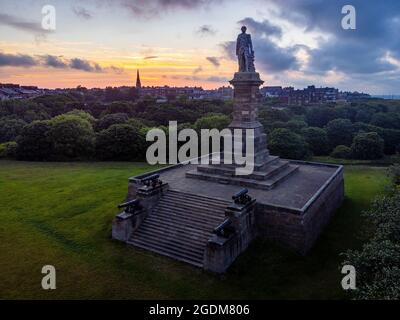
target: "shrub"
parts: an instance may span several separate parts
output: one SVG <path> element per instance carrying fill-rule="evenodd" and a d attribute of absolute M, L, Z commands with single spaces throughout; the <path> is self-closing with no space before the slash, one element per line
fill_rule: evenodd
<path fill-rule="evenodd" d="M 0 119 L 0 143 L 11 141 L 15 141 L 17 137 L 22 131 L 23 127 L 26 125 L 26 122 L 22 120 L 14 118 L 6 117 Z"/>
<path fill-rule="evenodd" d="M 25 160 L 31 160 L 36 161 L 45 160 L 50 158 L 53 152 L 53 144 L 49 136 L 49 132 L 51 128 L 49 121 L 35 121 L 30 124 L 24 127 L 22 132 L 17 141 L 17 147 L 16 154 L 18 159 Z"/>
<path fill-rule="evenodd" d="M 331 157 L 336 158 L 343 159 L 347 159 L 351 158 L 351 148 L 347 146 L 343 145 L 337 145 L 330 155 Z"/>
<path fill-rule="evenodd" d="M 16 154 L 17 144 L 15 141 L 9 141 L 11 142 L 7 142 L 0 144 L 0 158 L 15 158 Z"/>
<path fill-rule="evenodd" d="M 125 124 L 117 124 L 111 126 L 107 129 L 100 132 L 96 135 L 96 157 L 103 160 L 131 160 L 142 159 L 145 154 L 145 138 L 140 132 L 138 128 Z"/>
<path fill-rule="evenodd" d="M 122 124 L 127 122 L 129 118 L 127 114 L 125 113 L 115 113 L 113 114 L 108 114 L 101 118 L 98 122 L 96 128 L 99 131 L 104 130 L 115 124 Z"/>
<path fill-rule="evenodd" d="M 231 119 L 227 116 L 222 114 L 213 114 L 211 115 L 207 115 L 199 119 L 195 122 L 195 127 L 197 130 L 204 129 L 212 129 L 217 128 L 215 129 L 221 130 L 225 128 L 229 125 Z"/>
<path fill-rule="evenodd" d="M 353 143 L 351 147 L 352 156 L 356 159 L 378 159 L 383 157 L 384 143 L 383 139 L 375 132 L 368 133 L 360 133 L 355 136 Z"/>
<path fill-rule="evenodd" d="M 309 146 L 306 142 L 303 137 L 287 129 L 274 129 L 269 136 L 269 142 L 268 146 L 272 154 L 278 155 L 281 157 L 291 159 L 304 159 L 308 158 L 311 154 Z"/>
<path fill-rule="evenodd" d="M 75 115 L 60 115 L 50 120 L 51 128 L 48 133 L 54 147 L 54 151 L 53 154 L 55 158 L 60 160 L 67 159 L 85 158 L 91 155 L 94 149 L 95 138 L 92 126 L 87 120 Z"/>
<path fill-rule="evenodd" d="M 307 127 L 309 128 L 304 128 L 301 132 L 307 143 L 309 144 L 310 148 L 314 155 L 318 156 L 322 155 L 326 155 L 329 153 L 330 149 L 328 137 L 326 132 L 324 129 L 316 127 Z"/>

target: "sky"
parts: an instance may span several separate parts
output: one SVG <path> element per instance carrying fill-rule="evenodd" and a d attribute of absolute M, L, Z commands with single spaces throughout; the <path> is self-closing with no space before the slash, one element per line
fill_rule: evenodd
<path fill-rule="evenodd" d="M 333 86 L 343 90 L 366 92 L 373 94 L 400 94 L 400 39 L 398 32 L 400 25 L 400 0 L 179 0 L 18 0 L 0 0 L 0 83 L 14 83 L 51 88 L 75 87 L 81 85 L 86 87 L 127 86 L 135 85 L 137 68 L 139 68 L 143 85 L 198 86 L 205 88 L 214 88 L 227 85 L 237 68 L 234 45 L 241 26 L 246 25 L 252 37 L 255 54 L 255 65 L 266 85 L 294 86 L 299 89 L 312 84 L 319 86 Z M 341 25 L 342 17 L 342 6 L 352 4 L 356 10 L 356 30 L 344 30 Z M 43 15 L 42 10 L 48 4 L 55 8 L 55 30 L 45 30 L 42 26 Z"/>

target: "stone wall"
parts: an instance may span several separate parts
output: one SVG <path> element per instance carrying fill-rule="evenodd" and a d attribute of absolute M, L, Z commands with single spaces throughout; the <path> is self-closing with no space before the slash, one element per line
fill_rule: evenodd
<path fill-rule="evenodd" d="M 298 252 L 304 255 L 312 248 L 315 242 L 338 208 L 341 204 L 344 198 L 344 190 L 343 171 L 342 167 L 338 167 L 336 174 L 320 189 L 318 194 L 312 199 L 300 210 L 258 204 L 256 208 L 256 218 L 258 229 L 258 235 L 277 242 Z"/>

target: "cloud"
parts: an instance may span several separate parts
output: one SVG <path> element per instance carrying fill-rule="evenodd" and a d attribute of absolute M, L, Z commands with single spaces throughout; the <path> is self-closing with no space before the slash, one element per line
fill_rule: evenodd
<path fill-rule="evenodd" d="M 50 67 L 63 69 L 68 68 L 68 63 L 65 62 L 59 57 L 51 55 L 47 55 L 42 57 L 44 65 Z"/>
<path fill-rule="evenodd" d="M 89 72 L 102 72 L 103 70 L 100 66 L 99 64 L 91 62 L 87 60 L 78 58 L 74 58 L 70 60 L 69 66 L 71 69 L 75 69 L 84 71 Z"/>
<path fill-rule="evenodd" d="M 19 17 L 6 14 L 0 13 L 0 25 L 3 25 L 11 27 L 20 30 L 30 32 L 36 34 L 43 34 L 47 31 L 43 29 L 42 30 L 41 24 L 38 22 L 25 21 Z"/>
<path fill-rule="evenodd" d="M 203 71 L 202 67 L 200 66 L 197 67 L 197 68 L 193 70 L 193 74 L 195 75 Z"/>
<path fill-rule="evenodd" d="M 0 52 L 0 67 L 8 66 L 23 67 L 31 67 L 36 65 L 37 64 L 35 60 L 35 59 L 28 55 L 18 54 L 5 54 Z"/>
<path fill-rule="evenodd" d="M 396 58 L 400 58 L 400 42 L 398 36 L 398 31 L 400 27 L 400 1 L 394 0 L 376 1 L 372 4 L 362 0 L 352 0 L 351 3 L 356 9 L 357 30 L 344 30 L 341 26 L 342 15 L 341 10 L 344 5 L 349 4 L 346 0 L 326 1 L 284 0 L 267 0 L 273 2 L 280 10 L 280 17 L 284 19 L 307 32 L 317 31 L 329 36 L 328 40 L 320 40 L 317 48 L 309 51 L 309 72 L 324 73 L 331 71 L 343 72 L 349 75 L 356 74 L 373 74 L 394 71 L 399 67 L 384 58 L 389 53 Z M 290 12 L 286 9 L 290 7 Z"/>
<path fill-rule="evenodd" d="M 216 67 L 219 67 L 220 65 L 219 58 L 215 57 L 206 57 L 207 60 Z"/>
<path fill-rule="evenodd" d="M 75 14 L 78 17 L 87 20 L 91 19 L 93 17 L 91 12 L 83 7 L 79 6 L 74 6 L 72 9 L 72 10 Z"/>
<path fill-rule="evenodd" d="M 196 32 L 198 34 L 201 36 L 211 36 L 216 34 L 216 30 L 210 25 L 203 25 L 199 27 Z"/>
<path fill-rule="evenodd" d="M 147 56 L 142 59 L 146 60 L 156 59 L 159 57 L 157 56 Z"/>
<path fill-rule="evenodd" d="M 212 5 L 217 4 L 223 2 L 223 0 L 150 0 L 118 0 L 119 4 L 129 11 L 132 14 L 139 17 L 148 18 L 153 18 L 161 14 L 172 11 L 177 10 L 191 10 L 210 7 Z M 107 3 L 109 0 L 100 0 L 99 2 Z"/>
<path fill-rule="evenodd" d="M 101 67 L 98 63 L 91 61 L 79 58 L 65 59 L 59 56 L 49 55 L 45 55 L 33 56 L 22 54 L 7 54 L 0 52 L 0 67 L 12 66 L 13 67 L 46 67 L 60 69 L 70 69 L 79 70 L 87 72 L 109 72 L 122 73 L 124 70 L 121 68 L 112 65 L 107 67 Z"/>
<path fill-rule="evenodd" d="M 257 21 L 250 17 L 247 17 L 237 22 L 239 23 L 237 24 L 245 25 L 251 33 L 255 36 L 263 36 L 267 37 L 272 36 L 277 36 L 279 39 L 282 35 L 282 29 L 279 27 L 270 23 L 268 20 L 264 20 L 260 22 Z"/>
<path fill-rule="evenodd" d="M 280 47 L 270 38 L 275 37 L 281 37 L 282 33 L 281 29 L 265 20 L 260 22 L 250 18 L 246 18 L 237 22 L 240 26 L 246 23 L 252 35 L 252 40 L 255 53 L 255 67 L 265 72 L 280 72 L 290 70 L 297 70 L 300 66 L 299 62 L 296 57 L 299 47 L 295 45 L 287 47 Z M 226 57 L 232 60 L 237 60 L 236 51 L 236 41 L 229 41 L 221 44 L 221 46 Z"/>

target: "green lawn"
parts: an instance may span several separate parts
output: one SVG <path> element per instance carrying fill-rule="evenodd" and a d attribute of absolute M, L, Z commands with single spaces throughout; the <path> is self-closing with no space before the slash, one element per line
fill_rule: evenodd
<path fill-rule="evenodd" d="M 228 298 L 346 298 L 340 287 L 339 252 L 359 246 L 361 242 L 358 233 L 363 224 L 363 218 L 359 216 L 375 195 L 383 192 L 386 179 L 384 168 L 354 166 L 345 168 L 346 199 L 343 205 L 313 251 L 305 258 L 266 241 L 256 240 L 245 254 L 241 255 L 225 276 L 216 276 L 166 258 L 130 248 L 110 239 L 111 221 L 117 212 L 116 205 L 125 199 L 128 177 L 149 170 L 145 164 L 117 163 L 39 163 L 0 161 L 0 298 L 24 298 L 117 299 L 172 298 L 181 299 L 198 298 L 203 299 Z M 57 289 L 50 291 L 41 290 L 41 267 L 46 264 L 55 265 L 57 272 Z"/>

